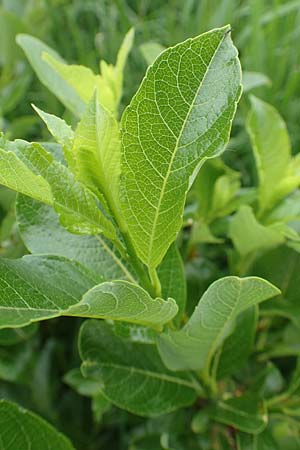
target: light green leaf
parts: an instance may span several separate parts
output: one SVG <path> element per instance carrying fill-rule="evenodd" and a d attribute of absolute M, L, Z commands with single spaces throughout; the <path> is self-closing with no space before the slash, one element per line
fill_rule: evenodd
<path fill-rule="evenodd" d="M 34 109 L 44 122 L 46 124 L 49 131 L 56 141 L 57 143 L 61 144 L 63 149 L 65 158 L 70 168 L 74 173 L 74 162 L 75 164 L 74 157 L 72 151 L 74 137 L 74 133 L 71 127 L 62 119 L 51 114 L 45 112 L 38 108 L 32 104 L 33 109 Z"/>
<path fill-rule="evenodd" d="M 111 221 L 107 216 L 105 211 L 100 209 L 100 204 L 97 205 L 97 200 L 94 194 L 85 186 L 75 179 L 74 175 L 64 166 L 57 162 L 53 161 L 47 173 L 47 180 L 51 186 L 54 199 L 54 209 L 58 214 L 60 219 L 60 223 L 69 231 L 76 234 L 89 234 L 96 235 L 103 232 L 109 238 L 116 240 L 116 232 L 114 226 Z"/>
<path fill-rule="evenodd" d="M 48 423 L 36 415 L 26 410 L 11 402 L 4 400 L 0 400 L 0 436 L 1 448 L 4 450 L 40 450 L 44 449 L 51 450 L 74 450 L 74 448 L 69 440 L 62 434 L 55 429 Z"/>
<path fill-rule="evenodd" d="M 158 345 L 159 351 L 166 366 L 172 370 L 181 370 L 192 369 L 194 370 L 207 369 L 217 349 L 232 330 L 234 322 L 238 315 L 250 307 L 268 299 L 280 293 L 279 289 L 262 279 L 254 277 L 250 277 L 242 279 L 234 276 L 220 279 L 213 283 L 203 295 L 188 322 L 180 331 L 170 331 L 161 335 L 158 340 Z"/>
<path fill-rule="evenodd" d="M 4 259 L 0 259 L 0 317 L 0 328 L 21 327 L 30 323 L 59 316 L 72 305 L 78 303 L 86 291 L 101 281 L 101 276 L 97 277 L 79 264 L 61 257 L 51 256 L 26 256 L 21 259 L 12 260 Z"/>
<path fill-rule="evenodd" d="M 181 43 L 163 52 L 149 69 L 138 91 L 123 114 L 122 123 L 123 156 L 122 161 L 122 205 L 130 236 L 138 256 L 152 270 L 158 266 L 170 245 L 174 240 L 181 226 L 186 193 L 200 167 L 206 159 L 221 154 L 228 140 L 232 121 L 241 92 L 241 72 L 236 50 L 229 35 L 230 27 L 226 26 Z"/>
<path fill-rule="evenodd" d="M 74 368 L 76 369 L 72 369 L 64 375 L 64 382 L 67 384 L 82 396 L 92 397 L 101 393 L 102 384 L 98 381 L 93 380 L 83 376 L 79 368 Z"/>
<path fill-rule="evenodd" d="M 24 51 L 39 80 L 76 116 L 79 117 L 84 113 L 86 106 L 82 99 L 69 83 L 65 80 L 43 59 L 42 55 L 46 53 L 56 61 L 60 63 L 64 64 L 64 60 L 52 49 L 38 39 L 32 36 L 24 34 L 19 34 L 16 39 L 18 43 Z"/>
<path fill-rule="evenodd" d="M 146 43 L 140 45 L 140 50 L 147 64 L 147 65 L 151 65 L 160 54 L 161 53 L 165 50 L 165 47 L 160 44 L 156 42 L 148 41 L 150 42 L 144 42 Z"/>
<path fill-rule="evenodd" d="M 141 344 L 134 344 L 122 339 L 114 334 L 111 327 L 103 321 L 87 321 L 82 325 L 79 340 L 79 347 L 82 360 L 82 371 L 84 375 L 102 382 L 104 395 L 118 407 L 126 409 L 132 413 L 144 416 L 157 416 L 193 403 L 196 397 L 193 382 L 187 377 L 182 374 L 170 372 L 164 367 L 154 346 Z"/>
<path fill-rule="evenodd" d="M 30 168 L 19 158 L 17 154 L 12 151 L 7 151 L 0 148 L 0 184 L 5 186 L 48 204 L 51 205 L 53 201 L 51 190 L 49 185 L 46 180 Z"/>
<path fill-rule="evenodd" d="M 218 402 L 211 415 L 212 419 L 216 421 L 235 428 L 241 431 L 253 434 L 260 434 L 267 425 L 268 419 L 267 412 L 263 402 L 252 392 L 248 392 L 239 397 L 233 397 L 223 401 Z"/>
<path fill-rule="evenodd" d="M 291 151 L 290 142 L 286 126 L 283 120 L 275 108 L 259 99 L 251 95 L 251 109 L 247 121 L 247 129 L 250 136 L 258 173 L 259 183 L 259 199 L 261 212 L 271 208 L 281 196 L 281 183 L 285 183 L 285 178 L 288 174 L 291 160 Z"/>
<path fill-rule="evenodd" d="M 271 86 L 271 80 L 264 74 L 259 72 L 249 71 L 243 71 L 242 75 L 243 81 L 243 91 L 244 93 L 248 92 L 253 89 L 263 86 Z"/>
<path fill-rule="evenodd" d="M 161 283 L 162 293 L 162 298 L 173 298 L 176 302 L 178 306 L 178 313 L 175 319 L 174 318 L 176 324 L 180 323 L 182 316 L 185 310 L 186 298 L 186 283 L 183 263 L 180 254 L 175 242 L 169 249 L 158 269 L 158 275 Z"/>
<path fill-rule="evenodd" d="M 72 315 L 84 317 L 93 317 L 124 321 L 139 324 L 156 328 L 160 328 L 174 317 L 178 310 L 176 303 L 173 299 L 164 300 L 160 298 L 152 299 L 148 293 L 142 288 L 126 281 L 114 281 L 112 282 L 106 282 L 94 287 L 85 294 L 79 304 L 72 306 L 66 311 L 67 315 Z"/>
<path fill-rule="evenodd" d="M 77 261 L 86 267 L 94 273 L 103 275 L 105 280 L 118 279 L 126 279 L 135 283 L 135 275 L 133 269 L 129 267 L 127 263 L 120 255 L 115 247 L 107 240 L 102 236 L 75 235 L 69 232 L 59 224 L 59 220 L 57 215 L 51 207 L 35 201 L 23 195 L 19 195 L 17 199 L 17 217 L 18 227 L 23 241 L 30 252 L 40 254 L 49 254 L 61 256 Z"/>
<path fill-rule="evenodd" d="M 240 254 L 241 255 L 247 255 L 258 250 L 272 248 L 284 243 L 286 227 L 282 222 L 278 222 L 271 225 L 265 226 L 258 222 L 251 207 L 244 204 L 233 217 L 230 223 L 229 230 L 229 236 L 233 242 L 235 247 Z"/>
<path fill-rule="evenodd" d="M 89 104 L 87 110 L 76 129 L 75 134 L 73 153 L 76 160 L 76 172 L 77 178 L 94 191 L 100 190 L 104 195 L 109 204 L 116 210 L 118 208 L 119 198 L 120 158 L 121 158 L 120 147 L 119 127 L 117 122 L 109 112 L 103 108 L 97 99 L 97 95 L 94 95 Z"/>

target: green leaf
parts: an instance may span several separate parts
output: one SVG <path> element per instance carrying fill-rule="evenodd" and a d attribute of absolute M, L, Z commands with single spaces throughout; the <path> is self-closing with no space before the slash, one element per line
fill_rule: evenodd
<path fill-rule="evenodd" d="M 238 315 L 250 307 L 281 293 L 278 289 L 263 279 L 252 277 L 242 279 L 237 277 L 227 277 L 218 280 L 211 285 L 201 298 L 194 312 L 186 325 L 179 331 L 170 331 L 161 335 L 158 340 L 158 347 L 162 358 L 167 367 L 173 370 L 183 370 L 190 369 L 194 370 L 207 369 L 217 349 L 232 330 L 234 322 Z"/>
<path fill-rule="evenodd" d="M 256 329 L 257 325 L 258 315 L 257 307 L 254 306 L 247 309 L 237 317 L 235 328 L 232 334 L 225 340 L 218 363 L 217 376 L 218 380 L 227 376 L 236 373 L 247 361 L 253 350 Z"/>
<path fill-rule="evenodd" d="M 158 275 L 161 283 L 162 293 L 162 298 L 173 298 L 176 302 L 178 306 L 178 313 L 175 319 L 174 318 L 176 324 L 179 324 L 183 315 L 185 310 L 186 298 L 186 283 L 183 263 L 178 249 L 175 242 L 169 249 L 158 269 Z"/>
<path fill-rule="evenodd" d="M 11 402 L 4 400 L 0 400 L 0 436 L 1 448 L 4 450 L 40 450 L 44 449 L 53 450 L 74 450 L 74 448 L 69 440 L 62 434 L 55 429 L 48 423 L 36 415 L 26 410 Z"/>
<path fill-rule="evenodd" d="M 11 327 L 20 327 L 41 320 L 48 319 L 59 316 L 72 305 L 79 302 L 83 294 L 101 280 L 100 275 L 96 279 L 93 274 L 79 264 L 61 257 L 49 256 L 26 256 L 21 259 L 11 260 L 0 259 L 0 309 L 1 315 L 0 324 L 0 328 Z"/>
<path fill-rule="evenodd" d="M 91 191 L 76 180 L 73 174 L 64 166 L 53 159 L 52 155 L 45 150 L 40 144 L 36 143 L 30 144 L 24 141 L 17 140 L 13 142 L 5 142 L 5 150 L 3 154 L 4 160 L 10 169 L 10 179 L 15 180 L 15 167 L 20 165 L 20 177 L 26 175 L 28 170 L 32 171 L 34 176 L 43 183 L 42 187 L 38 190 L 39 186 L 35 186 L 33 192 L 29 187 L 26 192 L 23 192 L 22 185 L 12 183 L 9 187 L 17 190 L 45 203 L 53 204 L 54 208 L 59 215 L 61 223 L 70 231 L 74 233 L 85 234 L 98 234 L 103 232 L 112 239 L 116 239 L 116 233 L 113 225 L 105 213 L 98 208 L 96 203 L 97 199 Z M 51 188 L 47 199 L 43 194 L 43 184 L 49 189 Z M 14 160 L 12 167 L 11 165 L 11 154 Z M 10 153 L 13 149 L 14 154 Z"/>
<path fill-rule="evenodd" d="M 93 317 L 124 321 L 143 325 L 158 328 L 171 320 L 176 315 L 178 308 L 175 301 L 170 298 L 166 301 L 160 298 L 152 299 L 148 293 L 142 288 L 137 285 L 124 281 L 115 281 L 111 282 L 106 282 L 94 287 L 85 294 L 80 303 L 68 308 L 67 315 L 72 315 L 84 317 Z"/>
<path fill-rule="evenodd" d="M 267 412 L 263 403 L 260 398 L 256 396 L 254 392 L 248 392 L 239 397 L 233 397 L 226 400 L 218 402 L 212 412 L 211 417 L 216 421 L 235 428 L 241 431 L 253 434 L 258 434 L 262 432 L 267 425 L 268 419 Z"/>
<path fill-rule="evenodd" d="M 286 126 L 283 120 L 274 107 L 251 95 L 251 109 L 247 121 L 247 129 L 251 139 L 259 180 L 259 196 L 260 208 L 262 212 L 270 208 L 282 197 L 288 193 L 285 187 L 286 179 L 289 175 L 291 160 L 291 149 L 290 142 Z M 288 189 L 293 190 L 297 185 L 299 179 Z"/>
<path fill-rule="evenodd" d="M 261 249 L 266 249 L 278 246 L 285 242 L 285 232 L 286 228 L 284 224 L 280 222 L 275 223 L 271 225 L 265 226 L 258 222 L 251 207 L 247 205 L 243 205 L 233 217 L 230 223 L 229 230 L 229 236 L 233 242 L 235 247 L 240 254 L 244 256 Z"/>
<path fill-rule="evenodd" d="M 152 65 L 155 60 L 165 49 L 165 47 L 160 44 L 156 42 L 148 41 L 150 42 L 144 42 L 146 43 L 140 45 L 140 50 L 147 64 L 148 65 Z"/>
<path fill-rule="evenodd" d="M 33 347 L 30 342 L 26 342 L 15 346 L 13 348 L 9 347 L 0 348 L 0 380 L 4 380 L 9 382 L 20 383 L 26 383 L 26 371 L 31 367 L 35 353 Z M 11 331 L 9 330 L 0 330 L 3 331 Z"/>
<path fill-rule="evenodd" d="M 64 382 L 67 384 L 82 396 L 93 397 L 97 395 L 101 392 L 102 384 L 98 381 L 84 377 L 81 372 L 79 368 L 74 368 L 76 369 L 72 369 L 64 375 Z"/>
<path fill-rule="evenodd" d="M 118 407 L 126 409 L 132 413 L 144 416 L 155 416 L 163 414 L 193 403 L 196 397 L 193 382 L 183 374 L 170 372 L 164 367 L 154 346 L 141 344 L 134 344 L 122 339 L 114 334 L 111 327 L 103 321 L 87 321 L 82 325 L 79 340 L 79 347 L 82 360 L 82 371 L 84 375 L 102 382 L 104 395 Z"/>
<path fill-rule="evenodd" d="M 174 300 L 153 299 L 141 287 L 125 281 L 105 282 L 95 286 L 97 282 L 102 281 L 102 276 L 96 276 L 79 264 L 61 257 L 49 256 L 27 256 L 19 260 L 0 260 L 1 274 L 0 285 L 3 291 L 0 297 L 0 306 L 1 316 L 0 327 L 22 326 L 32 322 L 54 317 L 65 316 L 73 316 L 112 319 L 141 324 L 159 328 L 174 317 L 178 309 Z"/>
<path fill-rule="evenodd" d="M 238 450 L 279 450 L 283 447 L 279 447 L 275 441 L 268 427 L 267 429 L 261 433 L 256 435 L 251 435 L 244 433 L 240 432 L 237 436 L 237 440 Z"/>
<path fill-rule="evenodd" d="M 253 272 L 269 280 L 281 289 L 281 295 L 279 298 L 273 299 L 261 307 L 261 313 L 265 315 L 277 315 L 285 317 L 289 319 L 299 327 L 300 327 L 300 311 L 298 287 L 300 282 L 300 253 L 286 246 L 282 246 L 276 249 L 273 249 L 256 261 L 252 268 Z M 283 271 L 283 263 L 285 269 Z"/>
<path fill-rule="evenodd" d="M 59 220 L 57 215 L 52 208 L 22 195 L 18 195 L 17 202 L 17 219 L 19 231 L 26 246 L 31 253 L 48 254 L 63 256 L 76 261 L 87 267 L 91 271 L 96 274 L 102 274 L 105 280 L 118 279 L 126 279 L 135 283 L 135 274 L 111 243 L 102 236 L 93 236 L 75 235 L 69 232 L 59 224 Z"/>
<path fill-rule="evenodd" d="M 271 80 L 264 74 L 259 72 L 249 71 L 243 71 L 242 75 L 243 81 L 243 91 L 244 93 L 248 92 L 253 89 L 263 86 L 271 86 Z"/>
<path fill-rule="evenodd" d="M 74 157 L 76 161 L 76 174 L 77 178 L 97 194 L 98 189 L 104 195 L 109 204 L 114 210 L 118 210 L 119 196 L 120 160 L 121 156 L 120 149 L 120 144 L 119 127 L 117 122 L 109 112 L 103 108 L 97 99 L 97 95 L 93 95 L 86 112 L 77 127 L 75 133 L 73 152 Z"/>
<path fill-rule="evenodd" d="M 49 185 L 46 180 L 32 170 L 13 152 L 0 149 L 0 184 L 5 186 L 48 204 L 51 205 L 53 201 L 51 190 Z"/>
<path fill-rule="evenodd" d="M 46 124 L 49 131 L 56 141 L 61 144 L 64 151 L 64 155 L 70 169 L 74 172 L 73 168 L 74 166 L 74 155 L 72 154 L 72 150 L 74 138 L 74 133 L 71 127 L 62 119 L 51 114 L 45 112 L 38 108 L 34 105 L 31 105 L 44 122 Z"/>
<path fill-rule="evenodd" d="M 24 51 L 39 80 L 69 109 L 76 116 L 80 116 L 84 113 L 86 106 L 82 99 L 69 83 L 65 80 L 44 60 L 43 55 L 46 53 L 56 61 L 63 64 L 64 61 L 59 54 L 38 39 L 32 36 L 24 34 L 19 34 L 17 37 L 17 42 Z"/>
<path fill-rule="evenodd" d="M 229 36 L 230 27 L 226 26 L 181 43 L 163 52 L 149 69 L 138 91 L 123 114 L 122 125 L 123 154 L 122 161 L 122 206 L 131 239 L 138 256 L 152 270 L 158 266 L 170 245 L 174 241 L 181 226 L 186 193 L 200 167 L 206 159 L 221 154 L 228 140 L 232 121 L 241 92 L 241 72 L 236 50 Z"/>
<path fill-rule="evenodd" d="M 76 234 L 89 234 L 96 235 L 103 232 L 109 239 L 116 240 L 116 232 L 113 224 L 104 211 L 100 209 L 100 204 L 97 205 L 97 200 L 94 194 L 85 186 L 75 179 L 74 175 L 63 165 L 54 160 L 47 173 L 47 180 L 51 186 L 54 199 L 54 209 L 58 214 L 60 219 L 60 223 L 69 231 Z"/>

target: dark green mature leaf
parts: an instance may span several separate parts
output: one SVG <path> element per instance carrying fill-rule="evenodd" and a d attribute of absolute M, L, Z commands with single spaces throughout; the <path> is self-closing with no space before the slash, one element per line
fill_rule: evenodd
<path fill-rule="evenodd" d="M 0 400 L 0 441 L 1 449 L 6 450 L 41 450 L 45 449 L 50 450 L 74 450 L 74 448 L 69 440 L 62 434 L 57 431 L 48 423 L 36 415 L 26 410 L 11 402 Z"/>
<path fill-rule="evenodd" d="M 280 293 L 279 289 L 262 279 L 254 277 L 243 278 L 233 277 L 227 277 L 218 280 L 211 285 L 201 298 L 197 307 L 186 325 L 179 331 L 170 331 L 161 335 L 158 340 L 158 345 L 160 353 L 165 364 L 172 370 L 183 370 L 190 369 L 197 370 L 209 367 L 210 363 L 217 348 L 221 345 L 232 329 L 234 322 L 238 315 L 248 308 L 272 297 Z"/>
<path fill-rule="evenodd" d="M 295 323 L 300 328 L 300 295 L 299 291 L 300 275 L 300 253 L 286 246 L 282 246 L 272 250 L 256 261 L 251 270 L 253 274 L 256 273 L 260 276 L 264 277 L 278 286 L 281 290 L 281 297 L 274 299 L 264 305 L 261 311 L 263 314 L 272 315 L 280 315 L 286 317 Z"/>
<path fill-rule="evenodd" d="M 141 260 L 152 270 L 160 263 L 168 248 L 175 238 L 181 226 L 186 193 L 200 167 L 206 159 L 216 156 L 222 152 L 228 140 L 231 124 L 241 92 L 241 72 L 236 52 L 229 35 L 230 27 L 226 26 L 181 43 L 163 52 L 149 69 L 138 91 L 125 111 L 122 118 L 123 153 L 122 166 L 122 199 L 123 211 L 134 247 Z"/>
<path fill-rule="evenodd" d="M 183 263 L 179 252 L 175 242 L 169 249 L 158 269 L 158 275 L 161 283 L 162 291 L 162 298 L 173 298 L 176 302 L 178 306 L 178 313 L 175 319 L 174 319 L 177 324 L 179 324 L 183 314 L 185 310 L 186 298 L 186 283 Z"/>
<path fill-rule="evenodd" d="M 276 442 L 273 437 L 268 427 L 267 429 L 262 432 L 262 433 L 255 435 L 243 433 L 238 433 L 237 440 L 238 450 L 279 450 L 281 449 Z"/>
<path fill-rule="evenodd" d="M 79 264 L 61 257 L 49 256 L 26 256 L 20 260 L 0 260 L 1 271 L 0 284 L 2 291 L 0 298 L 0 309 L 1 313 L 0 328 L 25 325 L 37 321 L 65 315 L 71 316 L 103 318 L 115 320 L 121 320 L 159 328 L 175 316 L 178 309 L 174 300 L 152 299 L 147 292 L 137 285 L 123 281 L 108 282 L 100 284 L 91 289 L 102 278 L 100 275 L 96 276 Z"/>
<path fill-rule="evenodd" d="M 193 381 L 183 374 L 170 372 L 164 367 L 154 346 L 131 343 L 115 335 L 109 325 L 102 321 L 88 321 L 83 324 L 80 332 L 79 345 L 80 353 L 83 360 L 82 371 L 84 375 L 102 382 L 104 395 L 119 407 L 139 415 L 148 416 L 154 416 L 166 413 L 181 407 L 192 404 L 196 397 L 195 387 Z"/>
<path fill-rule="evenodd" d="M 48 206 L 20 194 L 17 199 L 17 218 L 19 230 L 26 246 L 31 253 L 49 254 L 63 256 L 76 261 L 87 267 L 96 274 L 102 274 L 105 280 L 118 279 L 126 279 L 135 283 L 135 276 L 133 270 L 128 265 L 111 243 L 101 236 L 91 236 L 75 235 L 69 232 L 63 227 L 59 223 L 58 217 L 51 207 Z"/>
<path fill-rule="evenodd" d="M 1 313 L 0 328 L 11 327 L 20 327 L 36 321 L 57 317 L 70 306 L 80 301 L 83 294 L 97 283 L 101 281 L 101 276 L 97 277 L 79 264 L 74 261 L 69 261 L 63 257 L 49 256 L 26 256 L 18 260 L 0 260 L 0 309 Z"/>
<path fill-rule="evenodd" d="M 266 426 L 268 421 L 267 412 L 263 403 L 260 398 L 255 395 L 255 393 L 246 393 L 239 397 L 234 397 L 223 401 L 219 401 L 212 412 L 211 417 L 216 421 L 233 427 L 241 431 L 253 434 L 261 433 Z"/>
<path fill-rule="evenodd" d="M 249 308 L 238 316 L 233 333 L 225 340 L 218 363 L 217 376 L 219 379 L 237 372 L 246 362 L 253 349 L 253 348 L 258 316 L 258 310 L 256 306 Z"/>
<path fill-rule="evenodd" d="M 158 328 L 171 320 L 176 314 L 178 310 L 176 303 L 173 299 L 164 300 L 160 298 L 152 299 L 148 293 L 144 289 L 137 285 L 124 281 L 115 281 L 111 282 L 106 282 L 96 286 L 84 294 L 80 303 L 70 307 L 66 312 L 67 315 L 71 315 L 83 317 L 92 317 L 109 319 L 114 320 L 121 320 L 127 322 L 136 323 L 147 326 Z"/>

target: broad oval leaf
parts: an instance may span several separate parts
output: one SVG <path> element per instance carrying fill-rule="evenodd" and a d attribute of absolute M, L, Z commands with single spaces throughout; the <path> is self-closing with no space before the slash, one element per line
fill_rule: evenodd
<path fill-rule="evenodd" d="M 160 298 L 152 299 L 148 293 L 141 287 L 125 281 L 114 281 L 102 283 L 94 287 L 85 294 L 80 303 L 73 306 L 68 309 L 64 314 L 86 317 L 104 318 L 114 320 L 122 320 L 128 322 L 159 328 L 163 325 L 171 320 L 176 314 L 178 310 L 176 303 L 173 299 L 164 300 Z"/>
<path fill-rule="evenodd" d="M 4 450 L 40 450 L 44 449 L 51 450 L 75 450 L 70 441 L 64 435 L 59 432 L 51 425 L 40 417 L 9 401 L 4 400 L 0 400 L 0 436 L 1 448 Z"/>
<path fill-rule="evenodd" d="M 163 414 L 193 403 L 196 398 L 195 386 L 191 380 L 183 374 L 170 372 L 165 368 L 160 359 L 155 346 L 131 343 L 115 335 L 111 327 L 103 321 L 90 321 L 84 323 L 81 328 L 79 340 L 79 350 L 83 361 L 82 368 L 83 374 L 92 379 L 101 381 L 104 395 L 114 404 L 135 414 L 146 416 L 155 416 Z"/>
<path fill-rule="evenodd" d="M 63 257 L 49 256 L 26 256 L 21 259 L 12 260 L 4 259 L 0 259 L 0 328 L 19 327 L 41 320 L 48 319 L 62 315 L 63 310 L 67 309 L 72 305 L 79 302 L 83 294 L 93 286 L 101 281 L 101 277 L 97 277 L 82 266 L 74 261 L 70 261 Z"/>
<path fill-rule="evenodd" d="M 213 283 L 204 294 L 200 300 L 198 305 L 186 325 L 179 331 L 172 331 L 162 334 L 158 340 L 158 348 L 164 362 L 171 370 L 184 370 L 188 369 L 199 370 L 209 367 L 211 361 L 216 349 L 220 346 L 231 331 L 232 327 L 237 316 L 249 307 L 266 300 L 280 293 L 279 289 L 262 279 L 254 277 L 250 277 L 242 279 L 234 276 L 220 279 Z"/>
<path fill-rule="evenodd" d="M 163 52 L 149 69 L 138 91 L 122 116 L 122 140 L 123 144 L 121 193 L 123 210 L 132 242 L 139 257 L 149 268 L 153 269 L 158 266 L 170 245 L 174 240 L 181 226 L 186 193 L 200 167 L 206 159 L 219 155 L 228 141 L 232 121 L 241 92 L 241 72 L 236 50 L 229 35 L 230 27 L 226 26 L 209 32 L 179 44 Z"/>
<path fill-rule="evenodd" d="M 17 200 L 17 219 L 19 231 L 23 241 L 27 248 L 31 253 L 56 255 L 65 257 L 77 261 L 96 274 L 101 274 L 105 280 L 118 279 L 126 279 L 133 282 L 136 282 L 134 271 L 120 255 L 115 247 L 107 240 L 101 236 L 92 236 L 76 235 L 67 231 L 59 222 L 59 218 L 52 208 L 23 195 L 18 195 Z"/>
<path fill-rule="evenodd" d="M 241 431 L 253 434 L 258 434 L 262 432 L 267 425 L 268 419 L 267 411 L 263 402 L 254 392 L 248 392 L 239 397 L 233 397 L 223 401 L 219 401 L 216 405 L 211 415 L 211 418 L 218 422 L 231 426 Z"/>

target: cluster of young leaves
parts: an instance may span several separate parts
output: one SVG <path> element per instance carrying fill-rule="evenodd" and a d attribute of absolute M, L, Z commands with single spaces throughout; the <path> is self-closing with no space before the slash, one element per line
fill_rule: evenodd
<path fill-rule="evenodd" d="M 265 250 L 287 242 L 295 248 L 284 247 L 284 251 L 297 253 L 297 187 L 300 181 L 297 171 L 297 158 L 291 158 L 287 131 L 275 109 L 253 97 L 248 123 L 259 176 L 258 188 L 241 188 L 240 175 L 215 158 L 223 152 L 228 141 L 232 122 L 241 93 L 241 72 L 237 54 L 230 37 L 230 27 L 226 26 L 188 40 L 162 52 L 149 68 L 137 92 L 119 120 L 118 109 L 122 91 L 123 71 L 133 40 L 133 30 L 126 35 L 114 66 L 100 62 L 101 74 L 95 74 L 87 67 L 66 64 L 58 54 L 35 38 L 20 34 L 18 40 L 42 83 L 74 114 L 75 126 L 71 127 L 62 119 L 34 106 L 56 143 L 31 143 L 21 140 L 11 142 L 3 135 L 0 148 L 0 183 L 18 192 L 17 207 L 18 227 L 24 243 L 30 254 L 15 260 L 1 259 L 0 283 L 1 341 L 4 346 L 17 345 L 31 336 L 35 322 L 61 316 L 89 318 L 80 328 L 78 343 L 82 365 L 65 374 L 65 381 L 83 396 L 91 397 L 96 417 L 116 407 L 147 418 L 130 438 L 130 448 L 229 448 L 234 440 L 240 449 L 261 448 L 287 436 L 278 426 L 278 417 L 285 413 L 291 420 L 284 422 L 293 429 L 293 440 L 298 439 L 299 429 L 293 422 L 299 411 L 299 366 L 295 367 L 292 379 L 288 383 L 276 367 L 265 363 L 274 349 L 281 356 L 292 350 L 298 322 L 289 323 L 283 348 L 271 325 L 272 314 L 290 319 L 298 299 L 288 298 L 282 308 L 278 300 L 269 300 L 279 295 L 281 286 L 285 297 L 288 283 L 265 271 L 270 267 L 260 260 L 269 257 Z M 191 226 L 187 249 L 188 256 L 203 243 L 221 244 L 229 237 L 235 247 L 230 249 L 231 268 L 227 276 L 214 281 L 204 292 L 191 314 L 186 306 L 187 295 L 185 272 L 176 239 L 185 224 Z M 73 448 L 70 443 L 40 419 L 5 400 L 0 406 L 0 437 L 5 449 L 43 447 L 46 441 L 54 448 Z M 27 363 L 23 353 L 23 365 L 17 366 L 6 351 L 2 372 L 8 381 L 11 367 L 17 380 Z M 256 345 L 254 339 L 258 323 L 258 305 L 267 300 L 263 313 L 267 322 Z M 21 420 L 23 425 L 17 444 L 10 439 Z M 254 348 L 261 356 L 250 365 L 245 364 Z M 256 265 L 253 275 L 262 275 L 275 284 L 255 276 L 239 277 Z M 188 433 L 178 426 L 179 422 L 188 424 Z M 181 408 L 190 406 L 184 420 Z M 294 216 L 287 216 L 292 201 Z M 271 186 L 275 177 L 277 181 L 276 190 Z"/>

